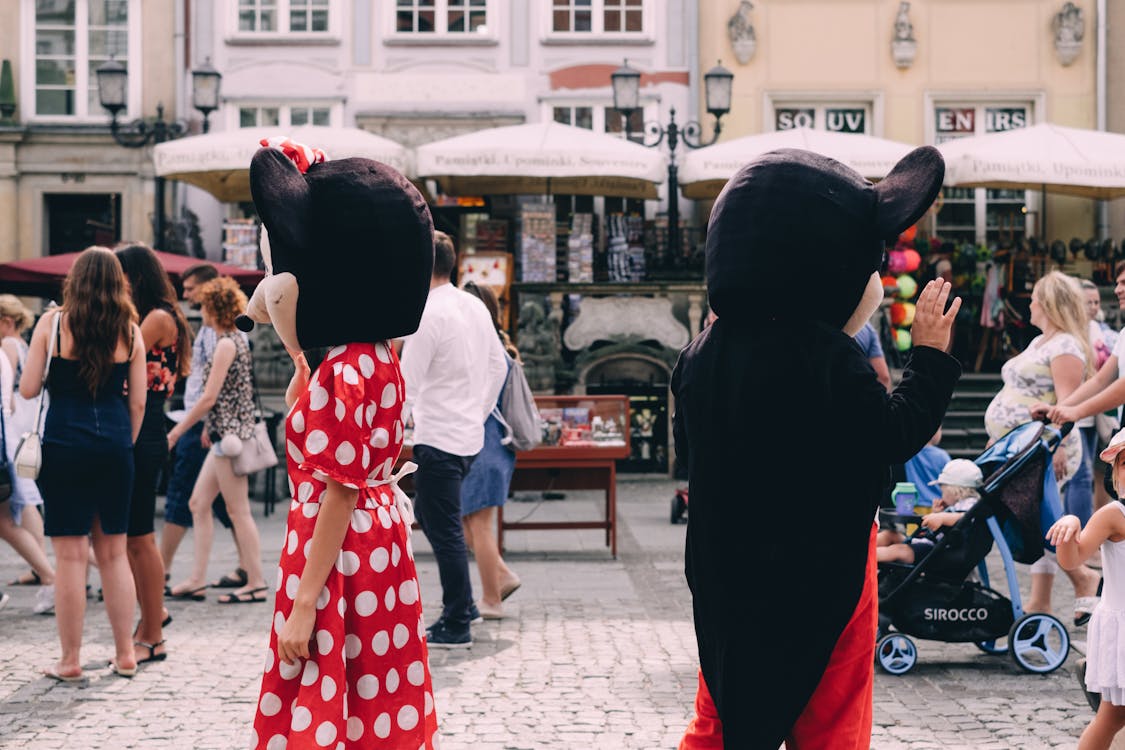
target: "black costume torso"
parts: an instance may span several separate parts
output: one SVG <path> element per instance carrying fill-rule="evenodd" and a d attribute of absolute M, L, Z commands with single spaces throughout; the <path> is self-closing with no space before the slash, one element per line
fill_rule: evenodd
<path fill-rule="evenodd" d="M 722 720 L 726 748 L 776 750 L 808 701 L 862 592 L 870 529 L 886 485 L 890 463 L 906 461 L 931 438 L 939 426 L 961 369 L 957 361 L 937 349 L 918 347 L 907 364 L 900 387 L 888 395 L 856 343 L 843 332 L 819 321 L 772 322 L 743 327 L 720 318 L 683 350 L 671 381 L 676 403 L 674 428 L 677 457 L 688 466 L 691 502 L 686 551 L 686 573 L 694 598 L 695 625 L 703 674 Z"/>

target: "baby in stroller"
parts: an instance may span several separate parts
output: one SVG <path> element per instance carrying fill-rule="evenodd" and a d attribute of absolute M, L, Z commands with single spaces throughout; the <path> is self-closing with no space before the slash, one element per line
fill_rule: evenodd
<path fill-rule="evenodd" d="M 935 548 L 936 543 L 945 535 L 944 528 L 956 525 L 963 513 L 971 508 L 980 498 L 979 489 L 983 479 L 982 470 L 973 462 L 966 459 L 955 459 L 946 464 L 935 481 L 928 483 L 940 487 L 941 495 L 933 502 L 933 511 L 922 517 L 919 530 L 908 539 L 897 527 L 880 529 L 877 539 L 876 559 L 879 563 L 892 562 L 912 564 L 928 556 Z"/>

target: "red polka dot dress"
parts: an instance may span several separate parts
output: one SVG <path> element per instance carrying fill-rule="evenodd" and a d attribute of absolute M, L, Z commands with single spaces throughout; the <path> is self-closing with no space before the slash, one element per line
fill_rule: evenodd
<path fill-rule="evenodd" d="M 404 386 L 396 355 L 388 345 L 378 344 L 349 344 L 331 349 L 289 414 L 285 431 L 292 502 L 277 578 L 275 611 L 251 747 L 264 750 L 355 750 L 373 748 L 413 750 L 432 749 L 437 726 L 417 578 L 408 531 L 389 481 L 404 438 L 401 414 Z M 361 491 L 337 560 L 316 603 L 318 609 L 309 659 L 287 666 L 277 658 L 277 636 L 290 612 L 306 560 L 326 477 Z"/>

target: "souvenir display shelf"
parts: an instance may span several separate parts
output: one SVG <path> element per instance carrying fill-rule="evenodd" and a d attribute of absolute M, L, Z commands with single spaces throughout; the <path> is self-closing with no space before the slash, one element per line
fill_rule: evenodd
<path fill-rule="evenodd" d="M 603 396 L 537 396 L 536 401 L 543 424 L 543 444 L 532 450 L 518 453 L 511 487 L 513 491 L 581 490 L 592 489 L 603 491 L 605 496 L 605 519 L 583 521 L 504 521 L 504 506 L 498 509 L 498 543 L 503 550 L 503 533 L 512 530 L 576 529 L 604 529 L 606 541 L 612 555 L 616 558 L 616 461 L 629 456 L 629 402 L 626 396 L 607 395 Z"/>
<path fill-rule="evenodd" d="M 619 395 L 594 396 L 536 396 L 536 402 L 543 420 L 544 444 L 532 450 L 518 452 L 511 487 L 511 491 L 601 490 L 605 497 L 605 518 L 585 521 L 504 521 L 504 506 L 498 508 L 497 535 L 501 550 L 505 531 L 517 530 L 574 529 L 599 529 L 605 531 L 606 546 L 616 558 L 616 461 L 630 455 L 629 432 L 630 417 L 628 396 Z M 400 464 L 413 456 L 409 441 L 399 459 Z M 413 492 L 413 478 L 405 477 L 400 484 L 408 492 Z"/>

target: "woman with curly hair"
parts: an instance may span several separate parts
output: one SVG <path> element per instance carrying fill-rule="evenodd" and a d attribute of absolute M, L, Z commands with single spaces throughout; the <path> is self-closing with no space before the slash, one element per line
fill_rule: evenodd
<path fill-rule="evenodd" d="M 167 460 L 168 450 L 164 406 L 178 379 L 190 371 L 191 347 L 191 330 L 177 303 L 174 289 L 168 275 L 151 249 L 142 243 L 127 243 L 114 250 L 128 280 L 134 304 L 138 311 L 145 350 L 147 387 L 145 415 L 134 452 L 135 475 L 130 514 L 127 549 L 138 594 L 141 616 L 134 635 L 139 663 L 163 661 L 167 653 L 164 647 L 163 626 L 171 620 L 164 607 L 165 570 L 162 557 L 156 545 L 154 522 L 158 476 Z"/>
<path fill-rule="evenodd" d="M 56 558 L 56 619 L 62 650 L 59 662 L 45 673 L 58 680 L 75 681 L 84 678 L 80 653 L 86 599 L 85 584 L 91 535 L 115 646 L 114 672 L 128 678 L 136 673 L 136 661 L 130 629 L 136 594 L 125 545 L 134 472 L 134 446 L 145 411 L 145 361 L 143 340 L 123 271 L 111 250 L 91 246 L 79 256 L 65 279 L 62 308 L 44 314 L 35 328 L 20 384 L 21 396 L 31 400 L 40 394 L 46 372 L 51 399 L 44 425 L 39 489 L 44 499 L 46 535 L 51 538 Z"/>
<path fill-rule="evenodd" d="M 189 578 L 168 591 L 172 598 L 201 601 L 208 584 L 207 570 L 214 530 L 211 506 L 218 494 L 222 492 L 239 545 L 243 566 L 247 574 L 247 584 L 220 598 L 218 602 L 226 604 L 266 601 L 266 587 L 261 566 L 259 535 L 250 511 L 247 477 L 235 474 L 232 463 L 242 443 L 252 437 L 256 419 L 250 353 L 245 337 L 235 329 L 235 319 L 245 311 L 247 298 L 232 278 L 219 277 L 203 284 L 197 293 L 204 325 L 215 329 L 216 341 L 213 357 L 207 367 L 204 390 L 200 398 L 166 437 L 171 448 L 184 433 L 201 419 L 205 420 L 204 432 L 209 436 L 212 446 L 199 473 L 189 503 L 194 527 L 194 563 Z"/>

